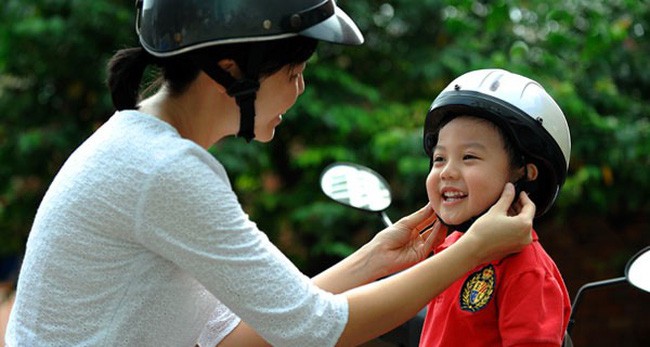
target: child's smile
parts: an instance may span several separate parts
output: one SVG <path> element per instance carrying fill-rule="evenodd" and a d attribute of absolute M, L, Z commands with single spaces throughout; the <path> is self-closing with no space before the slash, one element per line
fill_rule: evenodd
<path fill-rule="evenodd" d="M 458 203 L 459 202 L 463 199 L 467 197 L 467 194 L 461 191 L 451 188 L 443 188 L 441 194 L 443 199 L 443 203 L 448 204 Z"/>

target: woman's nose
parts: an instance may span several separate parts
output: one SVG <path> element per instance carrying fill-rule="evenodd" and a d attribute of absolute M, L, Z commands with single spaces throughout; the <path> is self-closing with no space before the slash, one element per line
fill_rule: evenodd
<path fill-rule="evenodd" d="M 301 95 L 303 92 L 304 94 L 305 88 L 306 88 L 304 79 L 303 74 L 300 74 L 299 78 L 298 79 L 298 95 Z"/>

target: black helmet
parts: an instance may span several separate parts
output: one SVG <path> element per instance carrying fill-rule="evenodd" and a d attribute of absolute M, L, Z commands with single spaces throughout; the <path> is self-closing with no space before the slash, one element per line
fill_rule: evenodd
<path fill-rule="evenodd" d="M 535 191 L 529 194 L 537 208 L 536 213 L 538 217 L 550 209 L 566 178 L 570 156 L 571 144 L 569 128 L 563 112 L 554 100 L 539 83 L 523 76 L 500 69 L 482 69 L 466 73 L 452 81 L 439 95 L 431 105 L 425 121 L 423 138 L 425 152 L 431 158 L 433 148 L 436 144 L 441 124 L 451 117 L 462 115 L 470 115 L 484 118 L 496 124 L 512 140 L 513 144 L 526 161 L 535 163 L 540 173 Z"/>
<path fill-rule="evenodd" d="M 221 44 L 273 40 L 299 35 L 330 42 L 357 45 L 363 43 L 364 39 L 358 28 L 345 12 L 338 8 L 334 0 L 180 0 L 137 0 L 138 10 L 136 28 L 142 45 L 150 54 L 160 57 L 171 56 L 203 47 Z"/>
<path fill-rule="evenodd" d="M 238 135 L 250 142 L 254 137 L 254 122 L 255 114 L 254 103 L 259 85 L 259 66 L 264 58 L 263 45 L 258 44 L 256 51 L 252 52 L 243 78 L 236 80 L 227 72 L 218 67 L 209 57 L 194 53 L 202 48 L 231 43 L 259 43 L 299 36 L 336 43 L 355 45 L 363 44 L 364 39 L 356 24 L 337 6 L 334 0 L 154 0 L 137 0 L 136 30 L 143 48 L 152 55 L 161 58 L 170 57 L 189 52 L 195 64 L 214 80 L 226 88 L 229 95 L 235 98 L 240 109 L 240 129 Z"/>

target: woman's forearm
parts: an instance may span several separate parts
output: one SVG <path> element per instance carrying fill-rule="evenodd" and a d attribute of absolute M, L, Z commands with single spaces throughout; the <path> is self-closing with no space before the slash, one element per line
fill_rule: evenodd
<path fill-rule="evenodd" d="M 480 263 L 480 259 L 474 255 L 479 251 L 479 244 L 471 240 L 467 240 L 451 247 L 444 251 L 400 273 L 376 282 L 357 288 L 348 291 L 343 294 L 348 298 L 349 308 L 349 321 L 337 345 L 341 346 L 354 346 L 387 332 L 403 323 L 412 317 L 431 300 L 464 274 Z"/>
<path fill-rule="evenodd" d="M 478 264 L 471 244 L 458 246 L 454 245 L 443 252 L 393 276 L 359 287 L 358 281 L 362 281 L 368 272 L 361 268 L 367 258 L 363 253 L 349 257 L 314 278 L 313 281 L 323 289 L 333 292 L 340 292 L 347 297 L 349 309 L 348 322 L 336 346 L 356 346 L 383 334 L 402 324 L 417 313 L 429 301 L 440 293 L 458 278 Z M 218 347 L 239 346 L 260 347 L 269 345 L 255 331 L 242 321 L 237 328 L 220 343 Z M 345 291 L 346 285 L 353 289 Z M 340 281 L 345 284 L 332 285 Z"/>
<path fill-rule="evenodd" d="M 350 289 L 372 282 L 381 276 L 382 270 L 371 260 L 372 254 L 375 252 L 373 243 L 368 243 L 352 254 L 326 270 L 312 278 L 312 282 L 322 289 L 335 294 L 338 294 Z"/>
<path fill-rule="evenodd" d="M 515 215 L 507 215 L 514 196 L 514 186 L 509 182 L 505 187 L 500 200 L 483 216 L 477 220 L 462 238 L 439 254 L 391 277 L 342 292 L 348 301 L 349 312 L 347 324 L 338 342 L 339 346 L 354 346 L 376 337 L 398 326 L 413 316 L 427 303 L 464 274 L 479 264 L 498 259 L 521 249 L 532 242 L 531 229 L 536 207 L 525 193 L 521 193 L 519 201 L 521 206 Z M 338 264 L 333 268 L 316 277 L 314 281 L 325 289 L 336 292 L 355 283 L 371 280 L 372 275 L 380 272 L 370 268 L 363 269 L 364 264 L 375 264 L 374 257 L 378 253 L 383 253 L 384 249 L 373 249 L 369 246 Z M 264 345 L 264 341 L 243 323 L 231 335 L 232 341 L 240 341 L 239 346 Z M 403 219 L 395 225 L 402 225 L 407 231 L 416 226 L 427 214 L 428 210 L 424 209 L 413 215 Z M 414 243 L 420 251 L 420 255 L 429 248 L 431 240 Z M 345 279 L 345 275 L 354 273 L 351 279 Z M 392 237 L 395 233 L 382 234 L 386 237 Z M 332 284 L 340 280 L 343 284 Z M 415 228 L 415 236 L 420 236 Z"/>
<path fill-rule="evenodd" d="M 317 286 L 333 293 L 341 293 L 347 290 L 372 282 L 379 278 L 387 276 L 413 265 L 429 256 L 434 246 L 444 240 L 446 230 L 441 230 L 440 225 L 432 227 L 432 223 L 437 218 L 428 205 L 416 212 L 402 219 L 393 225 L 381 231 L 369 242 L 354 253 L 312 279 Z"/>
<path fill-rule="evenodd" d="M 480 243 L 462 238 L 458 242 L 439 254 L 393 276 L 365 285 L 348 290 L 341 293 L 348 299 L 349 313 L 348 322 L 336 346 L 355 346 L 381 335 L 400 325 L 413 316 L 432 299 L 468 271 L 480 263 L 480 259 L 475 255 L 479 252 Z M 218 346 L 267 346 L 268 344 L 248 326 L 243 322 Z M 333 268 L 314 278 L 315 282 L 331 279 L 340 274 L 347 274 L 362 263 L 366 256 L 360 254 L 349 261 L 343 261 Z M 331 282 L 324 282 L 326 290 L 338 289 Z M 359 273 L 367 273 L 361 269 Z M 346 282 L 349 284 L 357 280 Z"/>

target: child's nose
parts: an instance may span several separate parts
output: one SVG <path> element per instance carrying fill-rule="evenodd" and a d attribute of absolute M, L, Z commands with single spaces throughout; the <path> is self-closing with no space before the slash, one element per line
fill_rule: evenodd
<path fill-rule="evenodd" d="M 455 164 L 451 161 L 448 161 L 442 169 L 440 173 L 441 179 L 445 180 L 457 179 L 459 175 L 459 171 Z"/>

